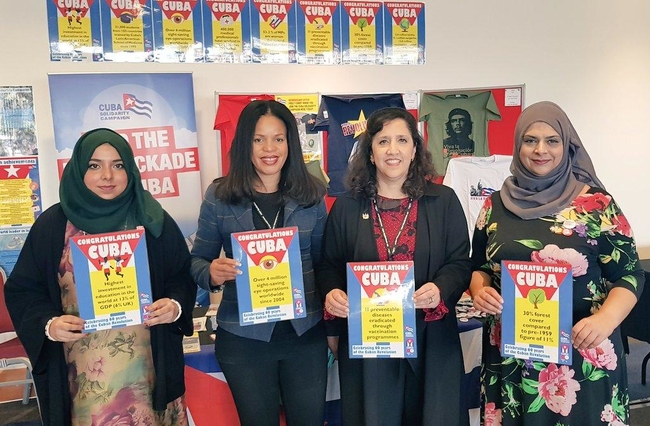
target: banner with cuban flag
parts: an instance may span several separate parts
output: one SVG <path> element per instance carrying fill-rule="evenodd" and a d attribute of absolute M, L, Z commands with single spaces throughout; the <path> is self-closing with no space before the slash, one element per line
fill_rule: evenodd
<path fill-rule="evenodd" d="M 119 133 L 131 144 L 144 186 L 175 219 L 190 245 L 197 226 L 196 220 L 202 199 L 200 177 L 197 133 L 195 115 L 192 77 L 191 73 L 123 74 L 54 74 L 49 76 L 49 81 L 59 177 L 71 155 L 75 143 L 84 132 L 100 127 L 109 128 Z"/>
<path fill-rule="evenodd" d="M 148 101 L 140 100 L 134 95 L 125 93 L 123 96 L 124 109 L 139 115 L 145 116 L 151 119 L 153 110 L 153 104 Z"/>

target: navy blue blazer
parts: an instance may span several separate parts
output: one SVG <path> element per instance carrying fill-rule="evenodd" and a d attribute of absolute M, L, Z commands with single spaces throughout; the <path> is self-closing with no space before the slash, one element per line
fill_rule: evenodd
<path fill-rule="evenodd" d="M 228 258 L 233 258 L 232 246 L 230 233 L 255 230 L 252 213 L 252 203 L 247 201 L 237 205 L 228 204 L 216 198 L 215 193 L 216 184 L 212 183 L 207 189 L 201 206 L 196 237 L 192 251 L 192 259 L 191 272 L 197 284 L 202 288 L 210 291 L 210 278 L 209 269 L 211 261 L 220 256 L 222 248 Z M 318 323 L 322 318 L 322 304 L 316 288 L 315 280 L 314 265 L 320 262 L 321 254 L 321 245 L 327 214 L 325 203 L 322 199 L 318 204 L 307 208 L 290 199 L 284 207 L 284 221 L 282 227 L 296 226 L 299 230 L 299 238 L 305 294 L 306 318 L 291 320 L 292 325 L 297 334 L 301 335 Z M 239 314 L 236 289 L 234 281 L 229 281 L 224 284 L 223 297 L 217 315 L 217 322 L 223 329 L 236 335 L 257 340 L 270 341 L 276 323 L 267 323 L 243 326 L 239 326 Z"/>

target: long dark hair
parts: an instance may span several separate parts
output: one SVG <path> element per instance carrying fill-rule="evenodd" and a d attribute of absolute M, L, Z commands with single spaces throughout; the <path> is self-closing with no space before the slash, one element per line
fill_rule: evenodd
<path fill-rule="evenodd" d="M 373 199 L 377 194 L 377 168 L 370 160 L 372 149 L 372 141 L 375 135 L 380 132 L 387 123 L 397 119 L 404 120 L 409 128 L 416 149 L 414 159 L 410 164 L 407 176 L 402 188 L 404 193 L 413 198 L 417 198 L 423 195 L 426 181 L 435 178 L 436 176 L 431 154 L 424 146 L 424 141 L 418 131 L 415 119 L 408 111 L 402 108 L 391 107 L 378 110 L 371 114 L 367 121 L 366 129 L 359 138 L 358 148 L 351 161 L 346 178 L 346 184 L 354 196 L 364 196 Z"/>
<path fill-rule="evenodd" d="M 256 100 L 247 105 L 242 112 L 238 121 L 235 134 L 229 154 L 230 160 L 230 169 L 228 175 L 214 180 L 218 183 L 215 194 L 220 199 L 232 204 L 238 204 L 245 200 L 253 200 L 255 191 L 255 184 L 259 179 L 252 162 L 253 143 L 255 128 L 260 118 L 265 115 L 271 115 L 281 120 L 285 125 L 287 133 L 288 156 L 281 170 L 279 190 L 285 200 L 292 199 L 300 204 L 310 206 L 318 203 L 323 196 L 325 191 L 323 184 L 314 177 L 310 175 L 304 163 L 296 119 L 287 107 L 279 102 L 267 100 Z"/>

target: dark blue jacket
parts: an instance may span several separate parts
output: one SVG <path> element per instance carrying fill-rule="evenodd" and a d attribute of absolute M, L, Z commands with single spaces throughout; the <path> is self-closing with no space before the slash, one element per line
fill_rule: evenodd
<path fill-rule="evenodd" d="M 222 249 L 228 258 L 233 258 L 232 244 L 230 234 L 234 232 L 242 232 L 254 230 L 252 211 L 252 203 L 248 201 L 237 205 L 228 204 L 216 198 L 215 191 L 215 182 L 207 188 L 201 207 L 197 232 L 192 251 L 192 261 L 191 272 L 196 282 L 202 288 L 210 290 L 210 278 L 209 269 L 211 261 L 219 257 Z M 322 318 L 322 304 L 316 290 L 314 264 L 319 263 L 321 256 L 321 243 L 327 215 L 324 201 L 307 208 L 290 199 L 285 205 L 283 227 L 297 226 L 299 230 L 299 238 L 304 285 L 307 318 L 290 320 L 292 325 L 298 335 L 301 335 L 318 323 Z M 275 322 L 243 326 L 240 326 L 236 287 L 233 280 L 225 283 L 223 296 L 217 316 L 219 327 L 238 336 L 269 342 L 275 326 Z"/>

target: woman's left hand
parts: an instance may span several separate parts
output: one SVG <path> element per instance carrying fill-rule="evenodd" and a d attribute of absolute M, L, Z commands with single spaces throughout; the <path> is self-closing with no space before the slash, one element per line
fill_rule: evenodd
<path fill-rule="evenodd" d="M 145 325 L 150 327 L 161 324 L 172 323 L 178 314 L 178 306 L 169 298 L 163 298 L 158 300 L 157 300 L 147 308 L 147 313 L 149 317 L 144 323 Z"/>
<path fill-rule="evenodd" d="M 441 293 L 438 287 L 432 282 L 427 282 L 414 292 L 413 299 L 415 303 L 415 307 L 420 309 L 427 308 L 435 309 L 439 305 L 441 301 Z"/>
<path fill-rule="evenodd" d="M 572 342 L 574 347 L 578 350 L 592 349 L 599 345 L 605 339 L 611 335 L 615 327 L 612 327 L 611 320 L 604 315 L 596 313 L 577 322 L 572 329 Z"/>

